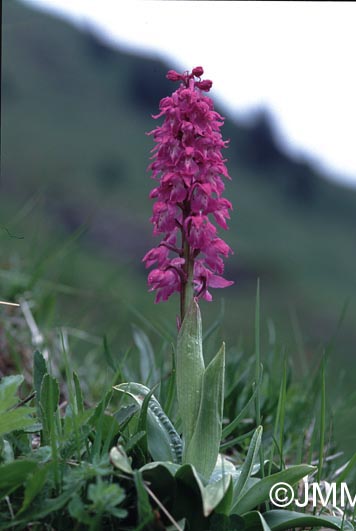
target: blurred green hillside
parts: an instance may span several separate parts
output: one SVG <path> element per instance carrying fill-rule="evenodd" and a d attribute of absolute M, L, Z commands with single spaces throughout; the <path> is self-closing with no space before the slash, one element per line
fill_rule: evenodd
<path fill-rule="evenodd" d="M 108 48 L 91 30 L 81 31 L 60 19 L 32 10 L 13 0 L 4 0 L 3 5 L 2 60 L 2 134 L 0 216 L 0 286 L 1 296 L 14 297 L 23 292 L 35 301 L 41 296 L 47 303 L 33 310 L 42 328 L 65 325 L 86 330 L 98 338 L 107 333 L 113 349 L 124 350 L 130 343 L 132 321 L 143 325 L 146 318 L 160 330 L 167 322 L 174 336 L 174 322 L 178 307 L 178 300 L 156 306 L 146 288 L 146 273 L 140 259 L 154 243 L 149 219 L 152 205 L 147 195 L 154 184 L 146 171 L 153 142 L 145 133 L 156 126 L 150 115 L 157 113 L 159 99 L 174 90 L 174 85 L 165 79 L 166 70 L 175 66 Z M 308 358 L 317 355 L 332 336 L 345 303 L 350 303 L 332 354 L 336 370 L 355 368 L 356 321 L 355 316 L 356 272 L 356 192 L 330 183 L 305 160 L 292 160 L 279 146 L 267 113 L 261 112 L 250 126 L 242 126 L 228 116 L 222 134 L 231 141 L 226 154 L 232 182 L 227 185 L 226 195 L 235 206 L 226 240 L 236 252 L 226 265 L 226 278 L 235 280 L 234 288 L 214 292 L 215 303 L 202 305 L 206 325 L 211 324 L 220 311 L 222 297 L 225 302 L 224 332 L 227 342 L 244 341 L 252 349 L 256 280 L 261 279 L 263 334 L 266 344 L 276 331 L 278 343 L 285 344 L 293 357 L 303 350 Z"/>

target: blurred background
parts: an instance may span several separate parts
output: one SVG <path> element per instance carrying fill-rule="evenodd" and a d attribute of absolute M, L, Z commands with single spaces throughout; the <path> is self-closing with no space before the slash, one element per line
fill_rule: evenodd
<path fill-rule="evenodd" d="M 184 46 L 176 52 L 145 45 L 145 33 L 160 32 L 153 24 L 166 2 L 156 2 L 156 12 L 150 16 L 143 2 L 132 12 L 130 29 L 124 16 L 125 4 L 119 2 L 117 25 L 132 35 L 131 41 L 95 25 L 94 14 L 85 16 L 84 2 L 72 2 L 78 13 L 70 13 L 69 2 L 58 2 L 54 12 L 48 2 L 4 0 L 2 10 L 2 112 L 0 226 L 0 298 L 30 300 L 36 323 L 45 334 L 64 326 L 70 335 L 72 356 L 91 373 L 91 361 L 100 357 L 104 334 L 114 355 L 120 355 L 132 347 L 132 324 L 142 327 L 158 349 L 162 335 L 174 337 L 178 299 L 154 306 L 154 295 L 148 293 L 142 257 L 154 244 L 150 219 L 152 204 L 147 195 L 154 185 L 146 170 L 153 142 L 145 133 L 157 125 L 150 115 L 157 113 L 159 100 L 176 89 L 164 76 L 170 67 L 182 71 L 201 64 L 214 83 L 212 94 L 217 108 L 226 118 L 223 135 L 231 144 L 226 153 L 231 180 L 225 194 L 234 205 L 229 232 L 223 235 L 235 253 L 226 263 L 226 278 L 236 281 L 232 288 L 213 291 L 214 302 L 201 304 L 206 329 L 221 318 L 221 334 L 229 345 L 239 345 L 248 354 L 253 352 L 255 297 L 258 277 L 261 284 L 261 325 L 264 350 L 274 345 L 285 349 L 302 376 L 316 369 L 325 347 L 330 357 L 330 394 L 340 385 L 346 390 L 355 391 L 356 198 L 356 168 L 353 164 L 354 101 L 348 99 L 350 84 L 342 76 L 352 69 L 342 56 L 330 57 L 319 38 L 318 25 L 311 28 L 316 48 L 314 71 L 301 53 L 313 54 L 313 47 L 301 46 L 313 19 L 304 18 L 307 27 L 298 27 L 299 42 L 288 42 L 288 27 L 278 37 L 272 27 L 262 35 L 258 31 L 270 21 L 240 22 L 257 46 L 225 48 L 214 33 L 208 34 L 196 11 L 179 30 L 184 41 L 191 32 L 189 65 Z M 22 334 L 4 335 L 7 317 L 3 308 L 0 317 L 1 356 L 20 351 Z M 269 55 L 263 71 L 259 71 L 253 57 L 263 57 L 268 33 L 286 57 Z M 166 10 L 161 21 L 162 31 L 177 31 L 177 25 Z M 277 79 L 277 73 L 294 86 L 293 98 L 282 99 L 288 89 Z M 314 86 L 321 67 L 330 68 L 329 78 Z M 176 5 L 199 4 L 202 17 L 207 3 L 217 6 L 218 2 L 170 2 Z M 205 55 L 208 40 L 214 43 L 216 55 Z M 225 78 L 213 75 L 215 60 L 224 73 Z M 241 85 L 242 101 L 232 100 Z M 331 64 L 340 65 L 336 80 Z M 222 14 L 227 4 L 244 4 L 220 1 Z M 323 38 L 338 39 L 323 29 Z M 308 106 L 318 108 L 319 112 L 312 116 Z M 295 126 L 289 115 L 300 119 Z M 254 99 L 248 102 L 249 89 Z"/>

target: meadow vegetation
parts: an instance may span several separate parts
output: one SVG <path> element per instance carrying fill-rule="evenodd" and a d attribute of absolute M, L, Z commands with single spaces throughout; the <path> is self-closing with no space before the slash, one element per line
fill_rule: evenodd
<path fill-rule="evenodd" d="M 182 427 L 175 394 L 176 299 L 156 306 L 148 292 L 142 257 L 153 244 L 148 220 L 153 204 L 147 199 L 152 183 L 146 171 L 152 140 L 143 133 L 152 129 L 151 114 L 157 113 L 159 99 L 171 90 L 165 82 L 166 65 L 105 46 L 90 28 L 81 31 L 60 20 L 32 10 L 18 2 L 7 0 L 3 5 L 2 142 L 0 210 L 0 299 L 19 302 L 21 308 L 0 307 L 0 529 L 94 529 L 224 531 L 318 526 L 351 529 L 354 516 L 350 507 L 338 520 L 259 518 L 271 508 L 267 497 L 253 497 L 241 507 L 227 502 L 229 485 L 219 484 L 227 466 L 244 495 L 260 480 L 295 467 L 307 467 L 290 480 L 294 486 L 309 472 L 320 481 L 347 481 L 351 491 L 356 493 L 354 347 L 356 335 L 354 310 L 356 279 L 355 258 L 356 192 L 332 184 L 309 160 L 288 157 L 280 146 L 268 115 L 263 111 L 247 126 L 228 116 L 223 136 L 230 139 L 227 163 L 232 180 L 225 193 L 235 207 L 226 239 L 235 252 L 226 267 L 226 276 L 236 283 L 210 303 L 202 303 L 204 356 L 207 364 L 226 341 L 226 374 L 221 452 L 226 458 L 216 471 L 218 487 L 208 495 L 191 470 L 151 464 L 169 459 L 156 440 L 173 436 L 167 427 L 169 421 L 179 437 Z M 138 401 L 137 396 L 153 388 L 160 410 L 149 399 Z M 327 506 L 318 516 L 335 518 L 334 510 Z M 127 389 L 124 382 L 137 382 L 146 388 Z M 305 508 L 305 518 L 313 517 L 313 508 Z M 262 294 L 256 296 L 258 278 Z"/>

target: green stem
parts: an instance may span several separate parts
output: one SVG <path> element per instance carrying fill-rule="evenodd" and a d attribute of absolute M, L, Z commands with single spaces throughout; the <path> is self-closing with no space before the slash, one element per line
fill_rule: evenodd
<path fill-rule="evenodd" d="M 190 247 L 182 232 L 182 238 L 183 256 L 185 260 L 184 271 L 186 275 L 186 279 L 184 283 L 182 283 L 182 288 L 180 300 L 180 306 L 181 322 L 182 324 L 185 315 L 194 296 L 193 281 L 194 264 L 194 260 L 191 256 Z"/>

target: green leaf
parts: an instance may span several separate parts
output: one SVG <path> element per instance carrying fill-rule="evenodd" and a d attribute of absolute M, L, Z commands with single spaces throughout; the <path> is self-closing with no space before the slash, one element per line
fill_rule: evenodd
<path fill-rule="evenodd" d="M 92 502 L 89 506 L 92 513 L 102 514 L 105 513 L 109 513 L 119 517 L 125 517 L 127 513 L 126 510 L 118 508 L 117 505 L 123 502 L 125 498 L 125 491 L 116 483 L 109 483 L 99 478 L 96 483 L 92 483 L 88 486 L 87 495 L 88 499 Z"/>
<path fill-rule="evenodd" d="M 112 448 L 110 452 L 110 459 L 113 465 L 120 470 L 128 474 L 132 474 L 132 469 L 130 460 L 127 455 L 122 445 L 117 446 Z"/>
<path fill-rule="evenodd" d="M 294 528 L 320 527 L 325 528 L 330 528 L 338 530 L 353 531 L 354 529 L 351 523 L 346 520 L 336 517 L 319 515 L 319 516 L 291 511 L 285 510 L 272 510 L 264 513 L 264 518 L 272 531 L 283 531 L 287 529 Z"/>
<path fill-rule="evenodd" d="M 35 351 L 34 355 L 33 368 L 33 375 L 34 387 L 36 394 L 36 399 L 37 409 L 39 406 L 41 389 L 42 381 L 44 376 L 48 371 L 45 360 L 43 356 L 39 351 Z M 39 408 L 37 413 L 40 414 Z"/>
<path fill-rule="evenodd" d="M 103 341 L 103 348 L 104 356 L 108 365 L 113 371 L 115 373 L 116 373 L 118 368 L 112 356 L 108 343 L 107 337 L 104 334 Z"/>
<path fill-rule="evenodd" d="M 144 434 L 140 440 L 140 446 L 144 456 L 148 457 L 147 456 L 148 445 L 147 440 L 147 420 L 149 403 L 154 392 L 157 387 L 157 385 L 148 392 L 143 401 L 142 404 L 137 427 L 136 434 L 141 432 Z"/>
<path fill-rule="evenodd" d="M 150 487 L 157 497 L 164 505 L 170 512 L 174 503 L 176 488 L 175 474 L 179 468 L 178 464 L 167 462 L 152 462 L 141 467 L 140 471 L 144 480 Z"/>
<path fill-rule="evenodd" d="M 92 517 L 89 513 L 86 507 L 80 497 L 76 492 L 70 501 L 68 505 L 68 509 L 69 513 L 74 519 L 83 524 L 87 524 L 89 526 L 92 522 Z"/>
<path fill-rule="evenodd" d="M 234 478 L 239 476 L 240 472 L 237 472 L 235 465 L 224 456 L 219 454 L 214 470 L 209 479 L 209 483 L 214 483 L 212 482 L 219 481 L 224 475 L 226 476 L 230 475 Z"/>
<path fill-rule="evenodd" d="M 199 527 L 214 510 L 224 511 L 224 499 L 232 494 L 232 474 L 235 470 L 234 466 L 225 459 L 219 456 L 218 464 L 211 476 L 212 480 L 205 485 L 203 479 L 192 465 L 188 464 L 180 466 L 174 463 L 162 462 L 155 462 L 144 465 L 140 470 L 144 479 L 169 511 L 178 519 L 185 517 L 189 520 L 192 529 L 201 529 Z M 226 503 L 228 509 L 231 503 Z"/>
<path fill-rule="evenodd" d="M 21 407 L 1 414 L 0 419 L 0 436 L 11 432 L 17 430 L 22 430 L 34 424 L 34 419 L 28 415 L 32 414 L 35 410 L 35 408 L 25 407 Z"/>
<path fill-rule="evenodd" d="M 17 460 L 10 463 L 0 466 L 0 499 L 9 494 L 14 490 L 23 484 L 26 480 L 27 476 L 35 470 L 38 466 L 37 462 L 30 460 Z"/>
<path fill-rule="evenodd" d="M 208 479 L 213 471 L 216 464 L 221 440 L 224 392 L 225 350 L 224 342 L 222 347 L 210 363 L 204 372 L 200 406 L 193 435 L 188 445 L 185 450 L 183 461 L 194 465 L 199 473 Z"/>
<path fill-rule="evenodd" d="M 219 454 L 217 463 L 209 480 L 209 485 L 213 484 L 220 481 L 223 487 L 224 493 L 219 502 L 215 504 L 214 510 L 219 513 L 229 515 L 233 499 L 233 494 L 234 480 L 239 477 L 240 473 L 233 464 L 228 459 Z"/>
<path fill-rule="evenodd" d="M 40 409 L 42 418 L 43 434 L 43 441 L 45 445 L 50 440 L 51 436 L 54 437 L 54 428 L 55 424 L 54 415 L 57 410 L 60 396 L 59 387 L 57 380 L 47 373 L 42 380 L 40 395 Z"/>
<path fill-rule="evenodd" d="M 247 454 L 246 458 L 241 468 L 241 473 L 234 487 L 234 496 L 238 502 L 240 500 L 246 489 L 246 484 L 252 473 L 254 464 L 256 460 L 260 448 L 261 442 L 263 429 L 260 425 L 256 430 L 251 440 Z"/>
<path fill-rule="evenodd" d="M 229 448 L 233 447 L 237 444 L 242 442 L 252 436 L 255 431 L 255 429 L 253 429 L 249 431 L 238 436 L 228 440 L 224 443 L 220 443 L 220 451 L 225 451 Z"/>
<path fill-rule="evenodd" d="M 224 495 L 218 504 L 215 508 L 215 511 L 220 514 L 229 515 L 233 499 L 233 483 L 232 476 L 230 482 L 229 480 L 229 485 Z"/>
<path fill-rule="evenodd" d="M 116 420 L 119 422 L 120 428 L 122 432 L 123 430 L 137 412 L 139 409 L 138 405 L 135 403 L 136 404 L 131 404 L 128 406 L 122 406 L 115 415 Z"/>
<path fill-rule="evenodd" d="M 174 479 L 176 472 L 181 468 L 178 464 L 170 462 L 160 462 L 156 461 L 154 462 L 148 463 L 139 469 L 142 473 L 146 473 L 148 471 L 153 474 L 154 477 L 160 478 L 167 472 L 170 477 Z"/>
<path fill-rule="evenodd" d="M 253 531 L 257 530 L 264 531 L 271 531 L 271 530 L 264 517 L 266 515 L 262 515 L 259 511 L 251 511 L 253 512 L 246 513 L 243 518 L 243 519 L 245 523 L 245 527 L 246 531 Z"/>
<path fill-rule="evenodd" d="M 316 467 L 309 465 L 296 465 L 275 474 L 273 474 L 260 480 L 253 484 L 233 506 L 231 513 L 241 514 L 241 515 L 253 509 L 265 501 L 269 500 L 270 489 L 276 484 L 280 482 L 287 483 L 292 486 L 304 477 L 315 471 Z"/>
<path fill-rule="evenodd" d="M 175 475 L 176 483 L 176 491 L 175 514 L 176 518 L 186 517 L 190 524 L 190 529 L 195 530 L 204 529 L 203 524 L 205 520 L 203 513 L 203 496 L 204 486 L 203 481 L 193 466 L 189 464 L 185 464 L 179 468 Z"/>
<path fill-rule="evenodd" d="M 164 406 L 164 410 L 167 414 L 167 416 L 170 416 L 172 411 L 176 390 L 176 380 L 175 353 L 172 345 L 172 369 L 168 379 L 168 383 L 166 393 L 165 392 L 166 398 Z"/>
<path fill-rule="evenodd" d="M 244 531 L 245 527 L 245 523 L 243 519 L 237 515 L 233 515 L 229 517 L 223 514 L 216 513 L 211 516 L 210 520 L 210 524 L 209 531 Z"/>
<path fill-rule="evenodd" d="M 93 429 L 94 435 L 94 440 L 90 451 L 92 460 L 100 459 L 101 451 L 105 452 L 104 448 L 107 446 L 107 451 L 109 451 L 109 446 L 114 436 L 119 430 L 119 426 L 117 420 L 113 417 L 104 413 L 112 397 L 112 392 L 110 389 L 104 396 L 101 401 L 97 404 L 88 421 L 89 426 Z"/>
<path fill-rule="evenodd" d="M 188 309 L 179 332 L 177 340 L 176 361 L 176 384 L 178 404 L 182 425 L 183 437 L 185 448 L 188 446 L 193 435 L 198 417 L 201 400 L 201 390 L 203 377 L 205 368 L 202 349 L 202 327 L 200 311 L 198 304 L 193 300 Z"/>
<path fill-rule="evenodd" d="M 18 519 L 16 518 L 12 523 L 13 526 L 17 525 L 21 523 L 28 523 L 28 521 L 41 520 L 39 519 L 44 518 L 51 513 L 54 513 L 59 510 L 71 500 L 75 494 L 75 490 L 80 487 L 79 481 L 77 484 L 73 484 L 70 489 L 66 489 L 62 494 L 55 498 L 45 499 L 43 501 L 43 505 L 37 509 L 37 508 L 30 512 L 26 511 L 25 516 Z"/>
<path fill-rule="evenodd" d="M 25 406 L 12 409 L 20 401 L 16 395 L 17 390 L 22 383 L 24 379 L 22 375 L 13 375 L 11 376 L 5 377 L 1 380 L 0 387 L 0 436 L 4 435 L 16 430 L 22 430 L 34 424 L 34 420 L 29 416 L 34 412 L 34 408 L 32 408 Z"/>
<path fill-rule="evenodd" d="M 140 371 L 141 381 L 145 383 L 148 387 L 158 383 L 159 379 L 159 375 L 156 369 L 156 363 L 153 350 L 150 342 L 146 334 L 142 330 L 135 326 L 133 326 L 133 337 L 135 344 L 139 350 L 140 356 Z"/>
<path fill-rule="evenodd" d="M 343 481 L 344 483 L 349 473 L 356 469 L 356 453 L 354 453 L 350 460 L 349 460 L 343 468 L 336 480 L 336 485 L 339 486 Z"/>
<path fill-rule="evenodd" d="M 45 483 L 52 464 L 48 463 L 47 465 L 41 467 L 37 467 L 36 471 L 29 475 L 25 483 L 25 487 L 24 500 L 21 508 L 18 515 L 25 511 L 29 506 L 35 497 L 39 494 L 43 487 Z"/>
<path fill-rule="evenodd" d="M 232 494 L 230 486 L 232 485 L 232 477 L 229 475 L 225 476 L 218 481 L 213 483 L 208 483 L 204 488 L 202 493 L 203 505 L 203 510 L 204 516 L 209 516 L 214 510 L 217 506 L 221 504 L 221 513 L 223 508 L 222 503 L 227 492 Z"/>
<path fill-rule="evenodd" d="M 81 389 L 79 379 L 76 373 L 77 372 L 73 372 L 73 379 L 75 392 L 75 396 L 77 408 L 78 413 L 81 414 L 84 412 L 84 403 Z"/>
<path fill-rule="evenodd" d="M 240 420 L 244 418 L 260 387 L 262 382 L 263 371 L 261 370 L 260 378 L 259 382 L 255 386 L 253 392 L 251 396 L 245 405 L 234 419 L 233 421 L 232 421 L 223 429 L 222 434 L 222 438 L 224 439 L 230 435 L 238 425 L 240 421 Z"/>
<path fill-rule="evenodd" d="M 136 431 L 136 433 L 130 437 L 125 446 L 126 452 L 130 452 L 137 447 L 139 447 L 139 450 L 142 454 L 142 444 L 140 444 L 143 438 L 147 439 L 147 435 L 146 431 Z"/>
<path fill-rule="evenodd" d="M 5 463 L 3 464 L 8 463 L 13 461 L 14 459 L 14 452 L 10 442 L 5 439 L 0 439 L 0 462 Z"/>
<path fill-rule="evenodd" d="M 163 410 L 157 399 L 152 395 L 148 403 L 147 420 L 147 426 L 148 448 L 151 455 L 155 461 L 167 461 L 178 462 L 181 460 L 182 446 L 181 440 L 173 425 Z M 131 382 L 129 383 L 124 383 L 114 387 L 115 390 L 126 394 L 133 398 L 141 409 L 145 398 L 151 391 L 145 386 L 141 384 Z"/>
<path fill-rule="evenodd" d="M 18 401 L 18 397 L 16 395 L 17 390 L 22 383 L 24 379 L 22 375 L 13 375 L 2 378 L 0 384 L 0 414 L 1 414 L 16 405 Z"/>
<path fill-rule="evenodd" d="M 139 471 L 134 471 L 134 479 L 136 488 L 137 496 L 138 521 L 137 523 L 140 524 L 144 522 L 147 523 L 151 522 L 153 520 L 154 516 L 152 508 L 150 504 L 149 497 L 148 493 L 144 486 L 142 475 Z"/>
<path fill-rule="evenodd" d="M 112 395 L 112 391 L 110 389 L 104 396 L 101 401 L 97 404 L 93 410 L 88 422 L 93 428 L 96 428 L 100 422 L 101 418 L 111 399 Z"/>

